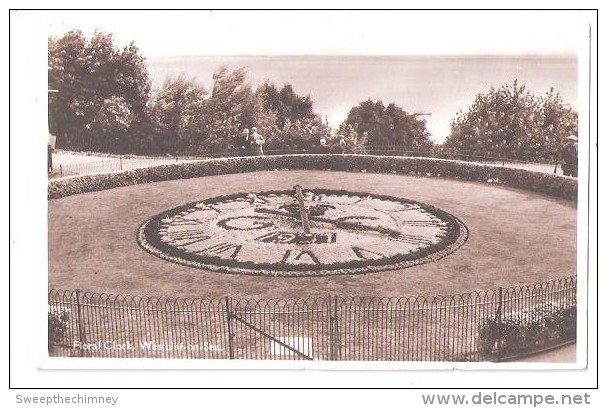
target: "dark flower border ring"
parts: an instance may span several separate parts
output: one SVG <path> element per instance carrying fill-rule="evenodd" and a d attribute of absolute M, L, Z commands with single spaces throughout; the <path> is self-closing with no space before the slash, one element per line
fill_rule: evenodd
<path fill-rule="evenodd" d="M 407 204 L 415 204 L 436 216 L 447 223 L 447 233 L 438 243 L 426 246 L 416 251 L 396 255 L 379 259 L 358 260 L 331 264 L 309 265 L 292 265 L 246 262 L 199 254 L 192 253 L 173 246 L 161 240 L 158 232 L 163 218 L 169 217 L 194 207 L 201 202 L 197 201 L 185 204 L 165 211 L 151 218 L 140 227 L 137 234 L 137 240 L 141 247 L 150 253 L 163 259 L 183 265 L 213 272 L 250 275 L 291 277 L 339 275 L 361 274 L 403 269 L 422 264 L 432 262 L 452 253 L 465 243 L 469 233 L 465 224 L 454 216 L 442 210 L 427 204 L 406 199 L 383 195 L 372 194 L 375 198 L 395 201 Z M 230 200 L 243 197 L 251 193 L 239 193 L 230 195 L 215 197 L 201 201 L 207 205 L 226 200 Z M 314 189 L 314 193 L 369 195 L 369 193 L 335 190 L 326 190 Z M 258 194 L 286 193 L 283 191 L 266 191 Z"/>

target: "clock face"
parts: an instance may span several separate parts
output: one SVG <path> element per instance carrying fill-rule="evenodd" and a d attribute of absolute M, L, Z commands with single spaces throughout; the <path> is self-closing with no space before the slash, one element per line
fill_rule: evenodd
<path fill-rule="evenodd" d="M 237 194 L 207 199 L 187 204 L 164 212 L 147 221 L 139 230 L 138 239 L 140 245 L 151 253 L 167 260 L 198 268 L 217 272 L 275 276 L 307 276 L 364 273 L 404 268 L 438 259 L 458 249 L 467 240 L 467 227 L 451 214 L 425 204 L 400 198 L 333 190 L 308 190 L 297 186 L 292 190 Z"/>

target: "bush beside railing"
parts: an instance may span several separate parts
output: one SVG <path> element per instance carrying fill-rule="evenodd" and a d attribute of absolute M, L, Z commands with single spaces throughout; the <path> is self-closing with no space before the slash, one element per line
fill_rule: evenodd
<path fill-rule="evenodd" d="M 70 333 L 70 329 L 69 325 L 70 321 L 70 314 L 67 309 L 59 308 L 48 311 L 48 345 L 49 353 L 53 353 L 54 347 L 64 341 Z"/>
<path fill-rule="evenodd" d="M 495 359 L 530 352 L 575 340 L 577 323 L 577 309 L 576 304 L 562 304 L 546 303 L 527 310 L 517 311 L 503 316 L 491 315 L 483 319 L 479 325 L 477 343 L 479 352 L 484 359 Z"/>
<path fill-rule="evenodd" d="M 152 182 L 259 171 L 286 170 L 320 170 L 389 173 L 442 177 L 499 184 L 541 193 L 571 200 L 577 200 L 577 179 L 519 169 L 483 164 L 438 159 L 359 155 L 286 155 L 254 157 L 212 159 L 196 162 L 148 167 L 113 173 L 81 176 L 49 181 L 48 198 L 54 199 L 81 193 L 104 190 L 119 187 Z"/>

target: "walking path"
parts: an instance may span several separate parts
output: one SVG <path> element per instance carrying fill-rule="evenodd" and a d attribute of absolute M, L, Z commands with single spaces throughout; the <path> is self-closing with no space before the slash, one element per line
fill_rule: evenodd
<path fill-rule="evenodd" d="M 556 363 L 572 363 L 576 362 L 576 343 L 567 345 L 554 350 L 549 351 L 524 358 L 516 361 L 521 362 L 533 362 Z"/>

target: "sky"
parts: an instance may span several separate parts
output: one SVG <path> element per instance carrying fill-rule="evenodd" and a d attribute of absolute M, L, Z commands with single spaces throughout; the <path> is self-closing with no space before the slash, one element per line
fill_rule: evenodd
<path fill-rule="evenodd" d="M 76 26 L 89 36 L 96 30 L 113 32 L 117 43 L 128 43 L 133 39 L 146 57 L 194 55 L 362 55 L 451 55 L 506 54 L 575 55 L 580 44 L 580 25 L 584 25 L 587 17 L 582 13 L 549 11 L 326 11 L 148 11 L 58 11 L 30 12 L 48 29 L 50 34 L 60 34 Z"/>

